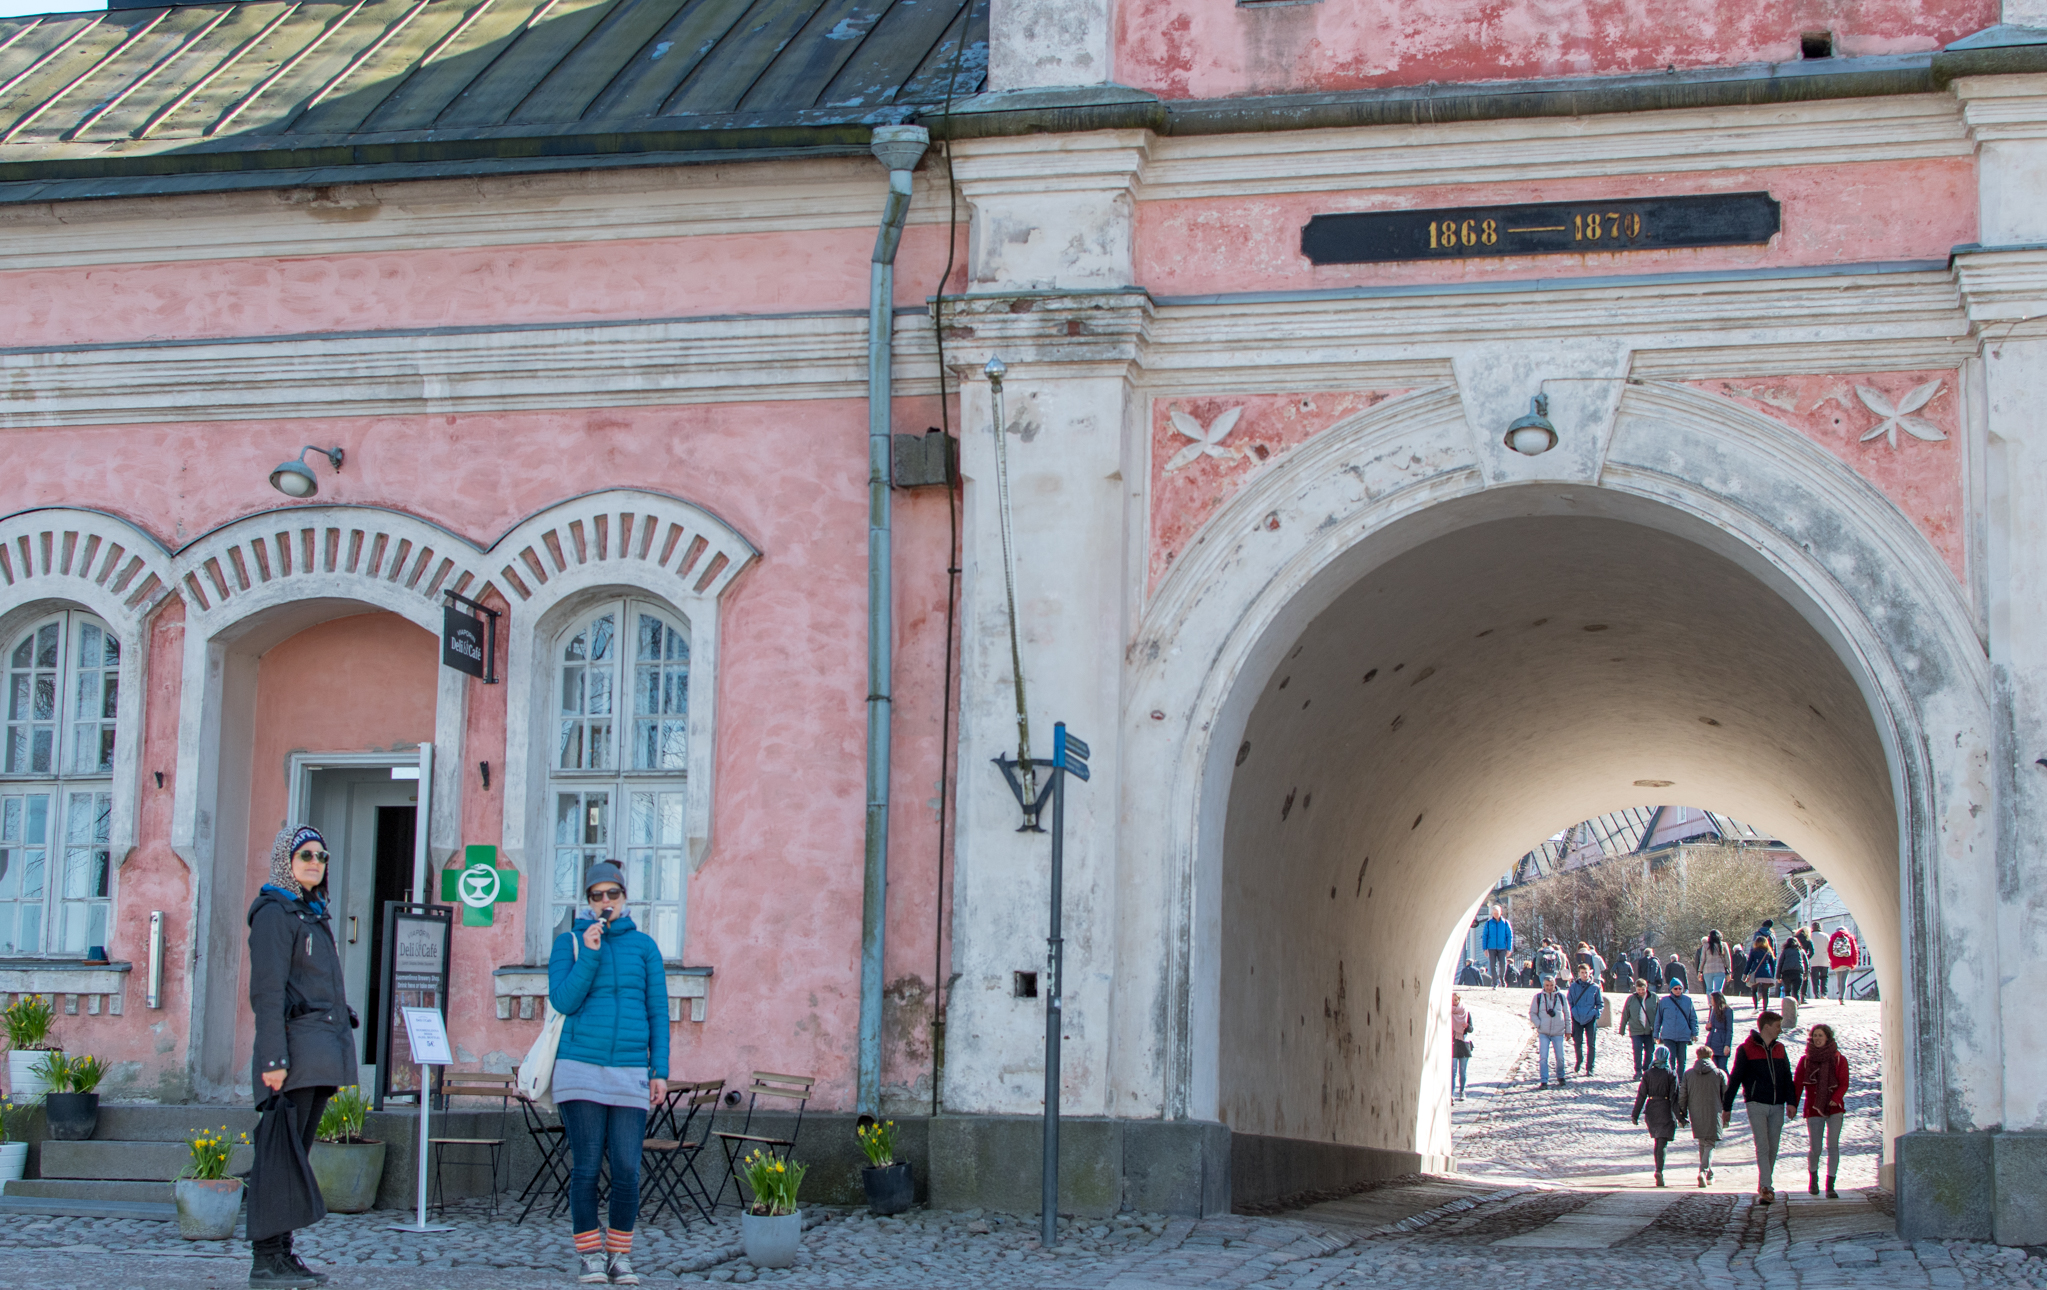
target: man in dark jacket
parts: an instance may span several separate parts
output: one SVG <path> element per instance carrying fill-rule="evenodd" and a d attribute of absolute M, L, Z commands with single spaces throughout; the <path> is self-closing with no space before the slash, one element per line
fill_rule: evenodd
<path fill-rule="evenodd" d="M 1456 983 L 1461 986 L 1478 986 L 1485 983 L 1481 971 L 1471 959 L 1465 959 L 1456 979 Z"/>
<path fill-rule="evenodd" d="M 1645 946 L 1635 960 L 1635 974 L 1637 979 L 1648 980 L 1652 993 L 1661 991 L 1664 984 L 1663 971 L 1653 948 Z"/>
<path fill-rule="evenodd" d="M 1766 1011 L 1759 1016 L 1757 1026 L 1735 1051 L 1722 1109 L 1730 1113 L 1737 1090 L 1743 1094 L 1756 1148 L 1759 1174 L 1758 1195 L 1761 1204 L 1774 1202 L 1773 1176 L 1787 1105 L 1797 1099 L 1797 1088 L 1785 1049 L 1778 1039 L 1783 1019 L 1779 1013 Z"/>
<path fill-rule="evenodd" d="M 1666 985 L 1688 992 L 1689 987 L 1688 970 L 1677 953 L 1673 952 L 1664 967 L 1664 978 Z"/>
<path fill-rule="evenodd" d="M 270 876 L 248 911 L 250 967 L 249 996 L 255 1023 L 251 1078 L 259 1105 L 278 1093 L 283 1097 L 265 1115 L 293 1114 L 304 1149 L 310 1150 L 325 1103 L 338 1088 L 359 1083 L 353 1028 L 356 1019 L 345 998 L 342 966 L 326 906 L 328 853 L 317 829 L 301 826 L 282 830 L 274 843 Z M 249 1181 L 253 1265 L 249 1285 L 267 1290 L 288 1290 L 318 1286 L 323 1280 L 292 1253 L 292 1231 L 267 1231 L 266 1215 L 273 1203 L 292 1209 L 281 1193 L 294 1183 L 287 1170 L 273 1171 L 267 1158 L 261 1158 Z"/>

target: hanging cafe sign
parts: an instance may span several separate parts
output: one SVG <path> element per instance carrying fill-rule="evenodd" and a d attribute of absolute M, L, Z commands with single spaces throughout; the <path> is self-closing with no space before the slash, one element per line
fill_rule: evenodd
<path fill-rule="evenodd" d="M 1559 202 L 1516 205 L 1314 215 L 1302 229 L 1302 253 L 1316 265 L 1665 249 L 1766 244 L 1781 228 L 1781 205 L 1765 191 L 1598 202 Z"/>

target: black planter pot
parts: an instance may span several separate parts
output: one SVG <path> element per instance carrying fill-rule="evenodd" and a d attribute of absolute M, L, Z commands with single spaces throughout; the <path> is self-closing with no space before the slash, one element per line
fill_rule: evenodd
<path fill-rule="evenodd" d="M 894 1215 L 908 1210 L 914 1203 L 914 1181 L 911 1167 L 908 1162 L 899 1161 L 883 1167 L 862 1166 L 862 1180 L 871 1213 L 880 1216 Z"/>
<path fill-rule="evenodd" d="M 50 1138 L 63 1141 L 91 1140 L 96 1128 L 99 1097 L 97 1093 L 68 1093 L 50 1093 L 45 1096 L 45 1111 Z"/>

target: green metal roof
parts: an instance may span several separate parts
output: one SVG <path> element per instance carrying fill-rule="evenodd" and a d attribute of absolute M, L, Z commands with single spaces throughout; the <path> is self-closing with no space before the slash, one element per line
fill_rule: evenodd
<path fill-rule="evenodd" d="M 770 154 L 864 149 L 869 127 L 939 111 L 952 79 L 959 98 L 980 90 L 986 68 L 987 0 L 246 0 L 240 2 L 0 19 L 0 200 L 29 200 L 503 170 L 567 169 L 599 164 L 664 163 L 737 147 Z"/>

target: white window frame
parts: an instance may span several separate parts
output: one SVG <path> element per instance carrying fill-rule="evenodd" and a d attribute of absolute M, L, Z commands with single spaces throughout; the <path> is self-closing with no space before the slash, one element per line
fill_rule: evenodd
<path fill-rule="evenodd" d="M 674 717 L 684 743 L 670 765 L 639 770 L 631 764 L 638 714 L 639 632 L 641 616 L 652 616 L 681 638 L 686 653 L 682 666 L 693 680 L 696 653 L 686 617 L 671 606 L 643 597 L 622 596 L 583 606 L 569 624 L 553 634 L 547 654 L 551 711 L 542 731 L 547 743 L 546 837 L 549 847 L 540 869 L 549 929 L 582 904 L 578 879 L 588 865 L 602 859 L 618 863 L 627 876 L 628 909 L 637 927 L 660 942 L 666 962 L 682 963 L 689 882 L 688 701 Z M 608 675 L 608 700 L 596 714 L 590 711 L 597 665 L 567 659 L 567 649 L 609 615 L 615 622 L 611 656 L 602 666 Z M 577 766 L 562 766 L 573 726 Z M 571 668 L 577 669 L 574 710 L 567 706 Z M 636 796 L 652 798 L 646 812 L 637 811 Z M 666 659 L 656 665 L 672 672 L 676 662 Z M 573 802 L 575 824 L 566 813 Z"/>
<path fill-rule="evenodd" d="M 17 937 L 24 881 L 40 867 L 41 911 L 34 946 L 1 938 L 0 953 L 11 957 L 83 958 L 92 946 L 106 946 L 113 930 L 119 860 L 113 838 L 115 778 L 123 765 L 122 728 L 131 709 L 125 688 L 132 683 L 131 644 L 102 616 L 72 607 L 54 608 L 11 629 L 0 643 L 0 853 L 6 857 L 5 873 L 0 873 L 0 906 L 6 910 L 0 938 Z M 31 770 L 6 760 L 13 747 L 16 650 L 51 626 L 57 628 L 56 689 L 48 769 Z M 81 637 L 88 628 L 98 630 L 120 653 L 113 667 L 95 664 L 102 688 L 110 678 L 116 686 L 115 714 L 81 717 L 79 687 Z M 110 725 L 115 739 L 104 764 L 77 771 L 79 724 L 92 728 L 95 744 Z M 40 831 L 34 826 L 38 798 L 43 808 Z"/>

